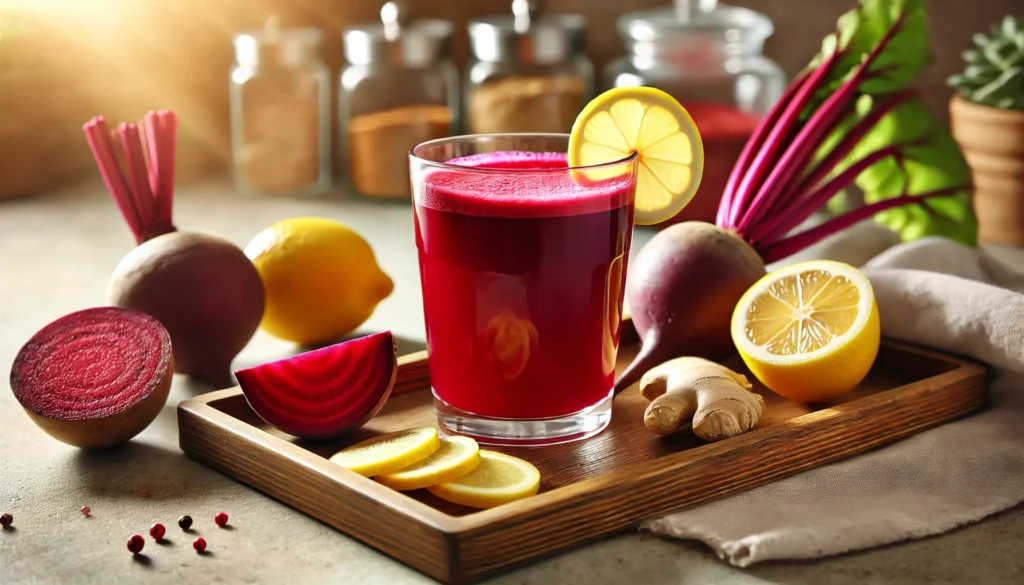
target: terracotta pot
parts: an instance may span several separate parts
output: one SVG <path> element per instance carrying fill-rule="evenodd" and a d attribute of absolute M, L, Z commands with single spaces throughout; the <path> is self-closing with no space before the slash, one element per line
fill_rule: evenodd
<path fill-rule="evenodd" d="M 1024 246 L 1024 111 L 1006 110 L 976 104 L 955 96 L 950 103 L 951 132 L 959 144 L 971 169 L 975 186 L 974 206 L 979 226 L 979 239 L 983 242 Z"/>

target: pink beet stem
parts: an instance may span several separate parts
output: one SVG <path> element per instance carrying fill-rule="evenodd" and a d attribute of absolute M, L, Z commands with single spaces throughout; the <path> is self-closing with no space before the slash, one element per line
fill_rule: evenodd
<path fill-rule="evenodd" d="M 162 187 L 163 199 L 163 215 L 168 225 L 172 225 L 172 217 L 174 190 L 174 174 L 176 150 L 177 118 L 173 112 L 166 110 L 161 110 L 158 114 L 161 124 L 161 158 L 162 163 L 159 169 L 159 175 Z"/>
<path fill-rule="evenodd" d="M 728 222 L 736 195 L 736 188 L 746 173 L 756 153 L 762 148 L 766 138 L 771 130 L 776 126 L 786 104 L 790 103 L 796 93 L 806 81 L 809 75 L 809 71 L 805 70 L 791 83 L 787 86 L 782 96 L 772 106 L 756 127 L 753 134 L 746 143 L 730 174 L 727 184 L 723 192 L 716 218 L 716 225 L 722 227 Z"/>
<path fill-rule="evenodd" d="M 159 179 L 159 166 L 161 163 L 161 150 L 159 146 L 159 130 L 158 126 L 159 122 L 154 112 L 149 112 L 143 117 L 142 127 L 144 128 L 146 140 L 144 142 L 148 156 L 147 161 L 149 172 L 148 176 L 151 190 L 160 204 L 162 218 L 162 204 L 164 195 Z"/>
<path fill-rule="evenodd" d="M 764 143 L 757 153 L 750 167 L 737 188 L 737 194 L 729 215 L 727 228 L 736 228 L 740 218 L 747 215 L 754 188 L 762 182 L 771 168 L 777 165 L 779 153 L 789 141 L 792 134 L 799 127 L 801 114 L 810 102 L 819 88 L 821 82 L 829 72 L 836 61 L 838 52 L 829 56 L 819 67 L 812 71 L 806 81 L 800 85 L 793 98 L 785 107 L 776 124 L 770 131 Z"/>
<path fill-rule="evenodd" d="M 167 192 L 167 185 L 164 177 L 168 174 L 167 167 L 174 162 L 168 160 L 168 144 L 165 130 L 162 125 L 160 115 L 156 112 L 148 112 L 145 117 L 145 129 L 150 152 L 152 152 L 149 178 L 156 201 L 156 214 L 160 221 L 166 226 L 173 229 L 171 206 L 169 200 L 171 194 Z M 173 144 L 169 147 L 173 150 Z"/>
<path fill-rule="evenodd" d="M 848 103 L 854 96 L 858 87 L 869 75 L 869 69 L 903 24 L 902 14 L 893 23 L 879 42 L 855 70 L 852 76 L 848 79 L 817 108 L 773 167 L 767 179 L 763 182 L 735 229 L 742 234 L 753 224 L 759 223 L 765 214 L 772 214 L 772 206 L 782 191 L 797 173 L 802 172 L 818 148 L 823 137 L 834 128 L 835 124 L 850 107 Z M 837 60 L 840 51 L 834 51 L 818 69 L 829 67 Z M 807 84 L 812 86 L 812 96 L 824 76 L 816 76 Z"/>
<path fill-rule="evenodd" d="M 147 239 L 152 237 L 151 231 L 156 227 L 155 202 L 148 180 L 148 174 L 141 148 L 141 142 L 138 127 L 133 123 L 123 123 L 118 126 L 133 193 L 141 217 L 144 235 Z"/>
<path fill-rule="evenodd" d="M 794 193 L 803 193 L 812 189 L 828 176 L 854 149 L 863 137 L 883 118 L 898 106 L 917 94 L 916 91 L 905 90 L 892 95 L 872 108 L 866 116 L 858 121 L 844 136 L 837 146 L 818 162 L 797 187 L 793 189 Z"/>
<path fill-rule="evenodd" d="M 800 206 L 787 215 L 782 216 L 773 229 L 767 232 L 760 244 L 769 245 L 782 238 L 793 229 L 808 218 L 834 196 L 852 183 L 862 172 L 878 162 L 888 157 L 900 155 L 904 147 L 917 144 L 919 142 L 905 142 L 890 145 L 869 154 L 852 164 L 839 174 L 811 193 L 801 198 L 802 202 Z"/>
<path fill-rule="evenodd" d="M 763 242 L 769 233 L 776 233 L 778 226 L 799 208 L 805 205 L 807 196 L 813 194 L 815 189 L 841 162 L 847 158 L 860 141 L 881 119 L 898 105 L 911 97 L 915 92 L 906 91 L 898 93 L 876 106 L 863 118 L 859 120 L 833 149 L 829 152 L 827 156 L 817 163 L 796 186 L 784 193 L 781 200 L 775 205 L 771 214 L 750 229 L 747 235 L 750 242 Z"/>
<path fill-rule="evenodd" d="M 747 229 L 760 222 L 763 214 L 775 212 L 773 208 L 782 191 L 799 172 L 803 171 L 827 133 L 833 130 L 835 125 L 846 112 L 852 109 L 850 103 L 871 59 L 860 66 L 855 74 L 817 108 L 790 144 L 763 183 L 737 226 L 737 231 L 744 234 Z"/>
<path fill-rule="evenodd" d="M 916 195 L 905 195 L 880 201 L 858 208 L 840 216 L 829 220 L 815 227 L 773 243 L 761 249 L 760 252 L 766 264 L 785 258 L 802 250 L 831 235 L 869 218 L 877 213 L 888 209 L 920 202 L 928 198 L 952 195 L 969 189 L 971 185 L 964 185 L 936 190 Z"/>
<path fill-rule="evenodd" d="M 129 123 L 121 124 L 116 132 L 109 131 L 103 116 L 96 116 L 82 127 L 101 173 L 116 204 L 138 243 L 175 230 L 172 219 L 173 175 L 176 123 L 174 113 L 164 110 L 159 112 L 149 112 L 140 124 Z M 114 145 L 119 143 L 123 152 L 123 160 Z"/>
<path fill-rule="evenodd" d="M 118 208 L 133 234 L 137 242 L 142 242 L 142 222 L 137 208 L 118 165 L 110 131 L 103 116 L 96 116 L 82 126 L 101 175 Z"/>
<path fill-rule="evenodd" d="M 746 235 L 751 228 L 762 220 L 764 215 L 773 215 L 777 212 L 780 195 L 798 173 L 803 172 L 823 139 L 839 119 L 852 109 L 847 102 L 854 94 L 856 88 L 852 86 L 843 86 L 819 107 L 789 145 L 771 170 L 768 177 L 761 185 L 752 201 L 736 226 L 737 231 Z"/>
<path fill-rule="evenodd" d="M 153 172 L 151 157 L 149 150 L 148 141 L 144 119 L 140 119 L 135 124 L 139 131 L 142 156 L 145 169 L 147 170 L 146 175 L 147 182 L 150 186 L 150 190 L 156 197 L 156 191 L 153 187 L 150 178 Z"/>

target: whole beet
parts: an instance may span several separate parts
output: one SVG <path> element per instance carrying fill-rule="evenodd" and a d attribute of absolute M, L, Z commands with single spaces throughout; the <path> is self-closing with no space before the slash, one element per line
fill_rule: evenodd
<path fill-rule="evenodd" d="M 117 266 L 108 285 L 107 298 L 111 305 L 139 310 L 157 318 L 170 333 L 176 371 L 206 380 L 219 388 L 232 386 L 231 362 L 250 340 L 258 327 L 264 310 L 264 288 L 258 272 L 242 250 L 229 241 L 214 235 L 190 231 L 174 231 L 145 241 L 126 255 Z"/>
<path fill-rule="evenodd" d="M 643 344 L 640 353 L 615 382 L 615 392 L 620 392 L 639 380 L 646 371 L 670 359 L 683 356 L 693 356 L 718 359 L 734 351 L 730 330 L 732 313 L 741 296 L 765 273 L 765 265 L 756 250 L 733 234 L 706 222 L 684 222 L 669 227 L 658 233 L 643 247 L 630 267 L 626 284 L 626 297 L 635 327 Z"/>

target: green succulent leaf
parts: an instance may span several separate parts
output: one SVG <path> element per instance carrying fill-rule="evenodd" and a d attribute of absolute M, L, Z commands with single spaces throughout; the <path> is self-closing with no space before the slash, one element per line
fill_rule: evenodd
<path fill-rule="evenodd" d="M 1007 16 L 1001 21 L 993 25 L 990 35 L 980 33 L 973 35 L 973 41 L 979 47 L 962 52 L 966 66 L 963 72 L 949 77 L 947 81 L 963 97 L 980 104 L 1006 109 L 1024 109 L 1024 26 L 1017 17 Z"/>
<path fill-rule="evenodd" d="M 1007 38 L 1011 38 L 1024 31 L 1024 27 L 1022 27 L 1020 20 L 1011 15 L 1006 15 L 1000 25 L 1001 34 Z"/>
<path fill-rule="evenodd" d="M 986 57 L 983 52 L 979 50 L 970 49 L 962 52 L 962 59 L 969 64 L 984 64 L 986 61 Z"/>
<path fill-rule="evenodd" d="M 999 74 L 999 70 L 995 65 L 987 64 L 976 65 L 972 65 L 965 68 L 964 73 L 965 78 L 971 81 L 984 80 Z"/>
<path fill-rule="evenodd" d="M 1024 68 L 1020 67 L 1014 67 L 1004 71 L 997 77 L 973 93 L 972 98 L 976 101 L 985 103 L 992 102 L 998 103 L 1004 99 L 1012 99 L 1024 92 Z"/>
<path fill-rule="evenodd" d="M 1011 97 L 1003 98 L 996 102 L 996 107 L 1003 109 L 1011 109 L 1024 110 L 1024 94 L 1017 97 Z"/>
<path fill-rule="evenodd" d="M 902 148 L 903 156 L 899 158 L 889 157 L 872 166 L 858 176 L 856 184 L 863 191 L 865 203 L 870 203 L 903 195 L 913 195 L 970 184 L 970 170 L 958 146 L 947 129 L 919 98 L 902 103 L 878 123 L 859 144 L 851 159 L 855 160 L 866 154 L 893 144 L 914 143 Z M 953 195 L 929 199 L 922 203 L 890 209 L 877 214 L 875 220 L 897 232 L 905 241 L 927 236 L 944 236 L 968 245 L 977 245 L 977 226 L 972 206 L 970 188 Z"/>

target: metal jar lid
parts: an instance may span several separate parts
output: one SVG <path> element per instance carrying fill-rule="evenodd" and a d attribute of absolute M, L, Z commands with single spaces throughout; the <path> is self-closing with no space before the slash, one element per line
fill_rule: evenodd
<path fill-rule="evenodd" d="M 468 27 L 471 51 L 476 59 L 487 62 L 512 62 L 551 63 L 565 60 L 583 53 L 588 21 L 580 14 L 541 14 L 540 0 L 512 0 L 512 14 L 490 16 L 471 20 Z"/>
<path fill-rule="evenodd" d="M 277 65 L 292 66 L 322 59 L 323 32 L 315 28 L 301 28 L 279 29 L 276 20 L 270 19 L 263 30 L 248 31 L 237 34 L 234 38 L 236 59 L 239 64 L 247 66 L 268 65 Z"/>
<path fill-rule="evenodd" d="M 700 1 L 701 9 L 684 16 L 677 9 L 665 8 L 640 11 L 625 14 L 618 21 L 619 33 L 633 52 L 657 53 L 676 45 L 695 41 L 700 37 L 716 37 L 727 43 L 746 46 L 760 51 L 764 41 L 773 33 L 773 24 L 767 16 L 751 9 Z"/>
<path fill-rule="evenodd" d="M 387 63 L 411 66 L 424 66 L 449 57 L 453 27 L 451 22 L 439 19 L 409 20 L 408 5 L 402 1 L 392 1 L 384 4 L 381 10 L 381 22 L 363 24 L 346 29 L 343 33 L 345 60 L 351 64 L 364 65 Z"/>

